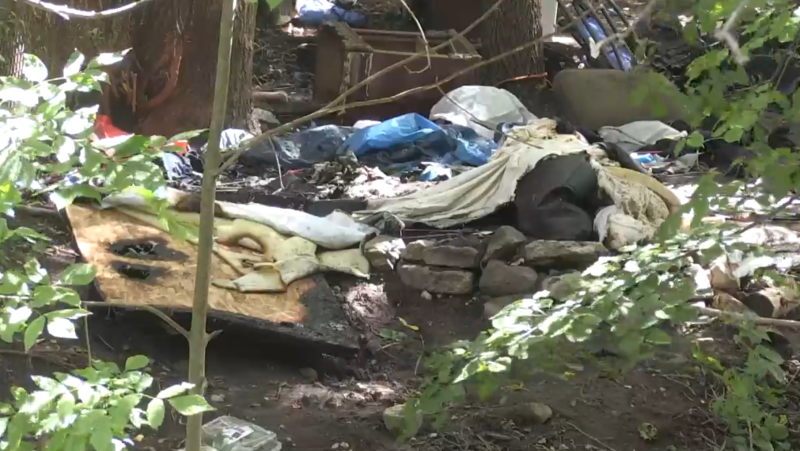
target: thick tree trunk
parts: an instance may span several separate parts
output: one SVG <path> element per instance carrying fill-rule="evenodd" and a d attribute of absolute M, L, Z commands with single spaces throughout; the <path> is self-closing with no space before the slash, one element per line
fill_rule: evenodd
<path fill-rule="evenodd" d="M 499 9 L 482 24 L 481 43 L 481 53 L 485 60 L 541 37 L 541 6 L 539 0 L 506 0 Z M 506 82 L 510 79 L 544 73 L 543 47 L 541 43 L 528 50 L 517 53 L 485 68 L 482 76 L 484 84 L 494 87 L 502 83 L 502 87 L 512 92 L 524 101 L 532 95 L 532 82 Z M 483 0 L 486 9 L 492 6 L 497 0 Z"/>
<path fill-rule="evenodd" d="M 106 91 L 101 111 L 111 116 L 115 125 L 125 130 L 148 135 L 155 134 L 169 136 L 188 130 L 208 128 L 210 121 L 213 98 L 217 43 L 222 2 L 218 0 L 158 0 L 130 13 L 103 20 L 65 20 L 55 15 L 12 1 L 18 8 L 17 15 L 25 25 L 22 36 L 25 52 L 36 54 L 45 61 L 54 76 L 59 75 L 70 54 L 77 48 L 89 58 L 103 52 L 119 51 L 132 48 L 125 62 L 111 73 L 112 89 Z M 234 35 L 227 126 L 247 128 L 251 107 L 251 82 L 256 3 L 244 0 L 239 0 Z M 131 0 L 55 0 L 77 9 L 98 11 L 126 4 Z"/>
<path fill-rule="evenodd" d="M 167 136 L 183 131 L 209 127 L 214 90 L 214 80 L 221 2 L 216 0 L 171 0 L 167 2 L 157 2 L 148 7 L 134 33 L 133 49 L 138 65 L 135 115 L 138 123 L 137 132 L 146 135 L 155 134 Z M 251 106 L 251 83 L 256 4 L 243 0 L 238 2 L 236 22 L 234 31 L 227 125 L 247 129 Z"/>

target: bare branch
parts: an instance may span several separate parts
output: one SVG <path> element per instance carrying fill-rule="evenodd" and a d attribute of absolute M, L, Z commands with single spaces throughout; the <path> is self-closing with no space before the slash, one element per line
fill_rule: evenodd
<path fill-rule="evenodd" d="M 129 4 L 101 11 L 87 11 L 74 9 L 66 5 L 60 5 L 46 2 L 39 0 L 15 0 L 21 3 L 29 5 L 35 8 L 56 14 L 66 20 L 75 19 L 80 19 L 91 20 L 108 18 L 124 14 L 133 10 L 145 4 L 152 2 L 154 0 L 139 0 Z"/>
<path fill-rule="evenodd" d="M 758 317 L 751 320 L 757 325 L 781 327 L 795 329 L 800 329 L 800 322 L 791 320 Z M 715 309 L 703 307 L 697 307 L 699 312 L 704 315 L 717 318 L 729 318 L 740 321 L 748 320 L 749 318 L 743 314 L 723 311 Z"/>
<path fill-rule="evenodd" d="M 105 307 L 112 308 L 114 307 L 130 309 L 139 309 L 147 311 L 160 318 L 185 338 L 189 340 L 190 336 L 188 331 L 176 322 L 165 313 L 162 311 L 154 307 L 146 305 L 131 305 L 119 303 L 109 302 L 81 301 L 81 305 L 88 307 Z"/>
<path fill-rule="evenodd" d="M 407 3 L 406 0 L 397 0 L 401 3 L 411 16 L 420 32 L 420 36 L 423 41 L 425 45 L 425 49 L 427 58 L 427 65 L 423 68 L 417 71 L 413 71 L 409 68 L 405 68 L 411 73 L 417 74 L 423 72 L 427 70 L 431 67 L 430 46 L 427 37 L 423 28 L 419 20 L 413 11 Z"/>
<path fill-rule="evenodd" d="M 717 31 L 714 36 L 720 41 L 725 42 L 734 58 L 734 59 L 738 64 L 742 65 L 748 62 L 749 58 L 742 53 L 737 39 L 732 33 L 733 28 L 736 26 L 739 17 L 749 3 L 749 0 L 742 0 L 720 30 Z"/>

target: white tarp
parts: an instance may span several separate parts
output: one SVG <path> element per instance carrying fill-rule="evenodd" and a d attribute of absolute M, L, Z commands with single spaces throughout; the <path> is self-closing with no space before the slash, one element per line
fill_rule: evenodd
<path fill-rule="evenodd" d="M 499 88 L 486 86 L 462 86 L 448 93 L 433 107 L 429 116 L 431 120 L 443 119 L 455 124 L 471 128 L 481 135 L 489 139 L 493 139 L 496 127 L 501 123 L 505 122 L 526 124 L 537 119 L 515 96 L 508 91 Z"/>
<path fill-rule="evenodd" d="M 533 169 L 540 160 L 549 156 L 559 156 L 585 151 L 591 147 L 575 135 L 560 135 L 555 132 L 556 122 L 551 119 L 538 119 L 526 126 L 515 127 L 505 142 L 488 163 L 427 189 L 399 198 L 370 200 L 367 210 L 355 213 L 354 217 L 361 220 L 386 211 L 405 221 L 423 223 L 434 227 L 445 228 L 478 219 L 494 212 L 501 206 L 513 200 L 519 179 Z"/>
<path fill-rule="evenodd" d="M 659 121 L 638 121 L 617 127 L 611 127 L 609 126 L 600 128 L 598 132 L 605 142 L 613 143 L 618 145 L 625 151 L 629 153 L 633 152 L 646 145 L 652 145 L 663 139 L 671 139 L 676 140 L 687 136 L 686 132 L 681 132 Z"/>

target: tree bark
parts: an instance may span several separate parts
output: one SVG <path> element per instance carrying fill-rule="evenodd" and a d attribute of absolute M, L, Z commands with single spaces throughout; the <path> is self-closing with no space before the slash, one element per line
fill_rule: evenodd
<path fill-rule="evenodd" d="M 168 136 L 187 130 L 207 128 L 210 122 L 214 90 L 214 77 L 217 58 L 215 52 L 219 35 L 219 26 L 222 4 L 216 0 L 172 0 L 165 2 L 157 2 L 148 6 L 134 32 L 133 49 L 137 64 L 137 101 L 134 109 L 137 123 L 136 132 L 146 135 L 154 134 Z M 253 40 L 255 25 L 256 3 L 241 0 L 238 4 L 234 33 L 231 71 L 226 126 L 246 129 L 252 105 L 250 90 L 252 74 Z"/>
<path fill-rule="evenodd" d="M 533 41 L 541 37 L 541 6 L 539 0 L 506 0 L 495 14 L 491 15 L 482 25 L 481 36 L 481 53 L 484 58 L 488 59 L 519 46 Z M 529 81 L 509 82 L 508 79 L 544 73 L 543 45 L 540 43 L 529 50 L 517 53 L 498 62 L 485 67 L 482 74 L 483 84 L 490 86 L 500 85 L 516 95 L 524 102 L 533 95 L 533 82 Z M 491 7 L 497 0 L 483 0 L 485 9 Z"/>

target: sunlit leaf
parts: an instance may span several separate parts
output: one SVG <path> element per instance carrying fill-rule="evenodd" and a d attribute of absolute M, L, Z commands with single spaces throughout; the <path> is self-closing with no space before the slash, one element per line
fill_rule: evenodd
<path fill-rule="evenodd" d="M 70 266 L 59 275 L 58 280 L 61 285 L 86 285 L 92 282 L 97 274 L 94 269 L 90 264 L 79 263 Z"/>
<path fill-rule="evenodd" d="M 63 70 L 63 77 L 69 77 L 76 74 L 80 71 L 83 64 L 85 60 L 85 56 L 77 50 L 71 54 L 66 65 Z"/>
<path fill-rule="evenodd" d="M 155 429 L 159 428 L 163 423 L 165 416 L 165 407 L 164 403 L 162 399 L 157 398 L 150 401 L 147 407 L 147 420 L 151 427 Z"/>
<path fill-rule="evenodd" d="M 70 339 L 77 339 L 77 336 L 75 326 L 71 321 L 63 318 L 53 318 L 47 322 L 47 330 L 49 334 L 57 338 Z"/>
<path fill-rule="evenodd" d="M 188 383 L 184 382 L 167 388 L 158 393 L 157 398 L 162 399 L 166 399 L 181 395 L 185 393 L 195 385 Z"/>
<path fill-rule="evenodd" d="M 141 369 L 147 367 L 149 364 L 149 360 L 146 356 L 138 355 L 127 358 L 125 366 L 125 371 L 132 371 Z"/>
<path fill-rule="evenodd" d="M 47 68 L 40 58 L 31 54 L 23 54 L 23 60 L 22 75 L 28 80 L 35 83 L 40 83 L 47 79 L 48 73 Z"/>
<path fill-rule="evenodd" d="M 198 395 L 188 395 L 168 399 L 168 401 L 173 408 L 181 414 L 187 416 L 195 415 L 197 414 L 214 410 L 214 408 L 210 406 L 202 396 Z"/>

